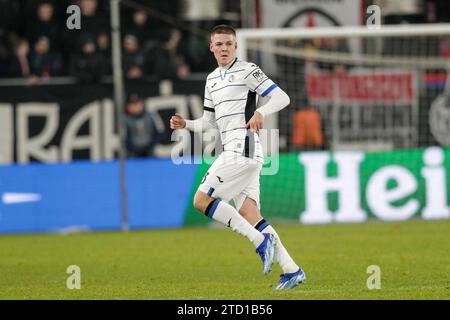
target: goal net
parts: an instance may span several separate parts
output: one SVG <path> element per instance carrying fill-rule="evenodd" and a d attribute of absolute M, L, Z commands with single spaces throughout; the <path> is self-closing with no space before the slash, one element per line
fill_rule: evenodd
<path fill-rule="evenodd" d="M 421 186 L 420 168 L 426 165 L 426 151 L 429 146 L 450 147 L 450 85 L 446 81 L 450 63 L 450 24 L 437 24 L 433 25 L 413 25 L 383 26 L 379 29 L 369 29 L 365 27 L 262 29 L 242 29 L 238 31 L 238 57 L 256 63 L 286 91 L 291 99 L 290 105 L 270 120 L 267 126 L 279 129 L 279 145 L 266 146 L 268 154 L 280 151 L 282 155 L 280 171 L 274 180 L 262 178 L 261 182 L 263 211 L 268 215 L 277 216 L 283 210 L 286 218 L 299 218 L 299 212 L 307 223 L 309 212 L 313 209 L 332 212 L 337 221 L 346 221 L 345 216 L 350 214 L 341 210 L 349 201 L 344 195 L 352 188 L 359 200 L 350 211 L 359 206 L 359 219 L 355 214 L 346 220 L 363 220 L 361 210 L 366 215 L 383 215 L 383 210 L 375 208 L 377 200 L 370 198 L 371 176 L 384 166 L 396 164 L 409 170 L 419 185 L 404 196 L 393 197 L 388 205 L 395 218 L 411 197 L 426 198 L 426 185 Z M 359 160 L 356 187 L 342 182 L 344 171 L 339 162 L 328 161 L 323 185 L 316 187 L 323 191 L 316 192 L 307 188 L 314 188 L 314 174 L 320 176 L 319 172 L 309 173 L 312 165 L 305 155 L 303 163 L 300 154 L 312 150 L 333 153 L 343 151 L 361 152 L 364 160 Z M 386 181 L 386 191 L 401 187 L 402 183 L 395 174 Z M 447 154 L 447 149 L 441 148 L 433 155 Z M 427 205 L 424 201 L 412 214 L 421 214 L 419 209 Z M 326 219 L 325 213 L 312 219 Z M 322 204 L 318 204 L 318 197 L 326 198 Z M 436 160 L 435 164 L 445 164 Z"/>

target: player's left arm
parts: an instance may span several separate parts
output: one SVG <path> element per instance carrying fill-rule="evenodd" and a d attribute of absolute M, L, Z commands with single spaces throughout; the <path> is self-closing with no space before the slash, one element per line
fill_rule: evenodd
<path fill-rule="evenodd" d="M 268 115 L 273 113 L 278 112 L 290 104 L 290 98 L 281 88 L 277 87 L 267 95 L 268 99 L 266 103 L 256 109 L 254 114 L 247 124 L 247 128 L 249 128 L 254 132 L 259 132 L 259 130 L 263 128 L 264 121 L 264 117 Z"/>
<path fill-rule="evenodd" d="M 266 116 L 273 113 L 278 112 L 290 104 L 290 97 L 275 83 L 262 72 L 260 68 L 256 67 L 248 73 L 245 79 L 247 86 L 253 91 L 257 93 L 262 97 L 265 98 L 265 103 L 255 110 L 255 112 L 247 124 L 247 128 L 250 128 L 254 132 L 259 132 L 259 130 L 263 128 L 264 118 Z"/>

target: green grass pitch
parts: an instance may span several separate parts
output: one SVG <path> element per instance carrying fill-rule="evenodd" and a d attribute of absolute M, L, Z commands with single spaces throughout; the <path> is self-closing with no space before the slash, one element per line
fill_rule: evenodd
<path fill-rule="evenodd" d="M 226 229 L 220 228 L 190 228 L 167 230 L 147 230 L 127 232 L 98 232 L 63 235 L 59 234 L 9 235 L 0 235 L 0 299 L 224 299 L 284 299 L 450 299 L 450 221 L 414 221 L 390 223 L 374 221 L 362 224 L 302 225 L 275 225 L 287 249 L 307 273 L 307 283 L 294 289 L 285 291 L 273 290 L 281 272 L 278 265 L 274 265 L 271 274 L 263 276 L 260 260 L 253 247 L 246 239 Z M 81 270 L 81 289 L 67 289 L 66 281 L 69 276 L 66 272 L 68 265 L 78 265 Z M 365 284 L 370 274 L 366 272 L 369 265 L 378 265 L 381 270 L 381 289 L 369 290 Z"/>

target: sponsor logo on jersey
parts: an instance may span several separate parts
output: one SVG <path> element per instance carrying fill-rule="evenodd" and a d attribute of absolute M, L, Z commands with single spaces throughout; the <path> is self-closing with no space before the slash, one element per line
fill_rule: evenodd
<path fill-rule="evenodd" d="M 263 81 L 264 75 L 262 71 L 258 69 L 257 71 L 256 69 L 256 71 L 252 73 L 253 77 L 259 82 Z"/>

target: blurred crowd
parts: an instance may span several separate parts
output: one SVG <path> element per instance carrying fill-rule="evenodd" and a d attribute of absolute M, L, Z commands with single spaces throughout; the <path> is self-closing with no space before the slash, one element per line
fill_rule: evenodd
<path fill-rule="evenodd" d="M 37 84 L 46 79 L 59 76 L 75 76 L 79 82 L 99 82 L 105 76 L 112 74 L 109 0 L 0 0 L 0 78 L 27 78 L 33 84 Z M 182 21 L 183 17 L 178 13 L 186 12 L 185 1 L 175 0 L 132 0 L 133 7 L 121 4 L 121 23 L 122 57 L 124 76 L 129 79 L 140 79 L 146 77 L 161 79 L 174 79 L 186 77 L 193 72 L 205 72 L 212 68 L 213 62 L 208 50 L 208 39 L 205 35 L 185 30 L 194 25 L 199 30 L 210 28 L 212 24 L 226 21 L 211 20 L 192 23 L 185 20 L 187 28 L 176 28 L 171 21 Z M 81 30 L 69 30 L 65 24 L 71 14 L 66 12 L 69 5 L 78 5 L 81 12 Z M 210 4 L 220 2 L 209 0 Z"/>
<path fill-rule="evenodd" d="M 79 82 L 98 82 L 112 73 L 109 0 L 0 0 L 0 78 L 27 78 L 33 85 L 54 77 L 63 76 L 75 76 Z M 224 23 L 239 24 L 240 1 L 228 0 L 123 0 L 121 8 L 122 67 L 126 78 L 131 79 L 149 78 L 158 80 L 184 78 L 195 72 L 207 72 L 216 67 L 208 49 L 208 35 L 202 31 L 208 30 L 215 24 Z M 377 4 L 383 8 L 384 24 L 399 23 L 433 23 L 450 21 L 450 0 L 365 0 L 366 4 Z M 77 5 L 81 12 L 81 30 L 69 30 L 65 24 L 70 16 L 66 9 L 71 5 Z M 232 16 L 234 12 L 235 17 L 227 21 L 223 17 Z"/>

